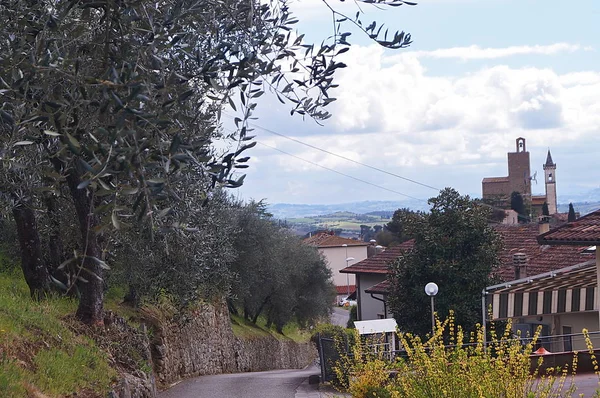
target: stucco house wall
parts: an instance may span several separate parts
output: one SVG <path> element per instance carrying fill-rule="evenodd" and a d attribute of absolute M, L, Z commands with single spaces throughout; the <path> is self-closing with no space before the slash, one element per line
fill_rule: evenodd
<path fill-rule="evenodd" d="M 348 282 L 351 286 L 355 286 L 355 278 L 354 274 L 341 274 L 339 271 L 349 265 L 354 264 L 367 258 L 367 246 L 350 246 L 346 247 L 333 247 L 319 248 L 319 251 L 324 255 L 333 274 L 333 281 L 336 286 L 346 286 Z M 355 259 L 346 263 L 346 258 L 352 257 Z"/>
<path fill-rule="evenodd" d="M 372 320 L 380 318 L 380 314 L 383 315 L 384 311 L 384 303 L 373 298 L 370 293 L 364 291 L 385 280 L 387 275 L 383 274 L 357 274 L 357 288 L 359 296 L 358 299 L 358 320 Z M 375 295 L 376 297 L 380 297 L 380 295 Z"/>

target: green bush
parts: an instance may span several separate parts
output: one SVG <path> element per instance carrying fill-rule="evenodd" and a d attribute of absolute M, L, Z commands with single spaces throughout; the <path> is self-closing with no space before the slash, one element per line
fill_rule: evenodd
<path fill-rule="evenodd" d="M 355 327 L 353 322 L 358 320 L 357 313 L 357 306 L 355 305 L 353 306 L 351 306 L 349 313 L 349 318 L 347 323 L 347 327 L 348 329 L 352 329 Z"/>
<path fill-rule="evenodd" d="M 382 397 L 440 398 L 553 397 L 571 397 L 576 387 L 571 383 L 566 383 L 568 374 L 575 374 L 577 363 L 576 358 L 570 366 L 548 370 L 547 374 L 539 375 L 537 369 L 532 375 L 530 355 L 538 337 L 539 331 L 528 344 L 524 345 L 517 339 L 513 339 L 510 322 L 500 337 L 492 327 L 490 343 L 486 348 L 483 343 L 483 330 L 478 324 L 475 332 L 466 338 L 460 326 L 455 326 L 453 312 L 443 323 L 438 320 L 435 333 L 431 339 L 423 342 L 419 336 L 400 333 L 399 340 L 406 353 L 405 359 L 388 360 L 383 353 L 373 353 L 368 351 L 365 344 L 356 344 L 353 348 L 351 355 L 343 355 L 335 370 L 339 380 L 346 381 L 339 388 L 352 394 L 353 398 Z M 587 337 L 588 347 L 593 356 L 593 348 Z M 389 377 L 391 369 L 395 371 L 395 378 Z M 537 368 L 543 364 L 541 356 Z"/>

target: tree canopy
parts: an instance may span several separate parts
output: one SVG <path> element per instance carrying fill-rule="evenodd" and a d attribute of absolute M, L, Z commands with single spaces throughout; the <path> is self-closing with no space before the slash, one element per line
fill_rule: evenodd
<path fill-rule="evenodd" d="M 338 12 L 328 3 L 324 3 L 335 19 L 334 33 L 319 46 L 303 42 L 303 35 L 292 30 L 298 21 L 291 13 L 285 1 L 186 0 L 130 1 L 0 1 L 0 98 L 0 191 L 19 226 L 22 253 L 32 252 L 21 261 L 33 294 L 41 297 L 49 290 L 47 279 L 80 296 L 77 317 L 87 323 L 102 323 L 103 297 L 103 276 L 108 267 L 108 255 L 124 232 L 133 240 L 137 235 L 168 248 L 169 232 L 190 236 L 204 227 L 198 210 L 207 204 L 212 189 L 220 187 L 239 188 L 245 176 L 234 173 L 248 167 L 247 151 L 255 145 L 248 125 L 259 98 L 268 90 L 282 102 L 290 104 L 291 112 L 321 120 L 331 116 L 324 108 L 336 99 L 331 96 L 335 71 L 346 66 L 337 57 L 348 50 L 350 33 L 341 28 L 350 22 L 376 42 L 388 48 L 404 48 L 411 43 L 410 35 L 400 31 L 390 35 L 376 23 L 363 23 L 361 10 L 352 19 Z M 221 128 L 221 111 L 228 106 L 236 113 L 234 133 L 226 134 Z M 231 139 L 232 147 L 224 153 L 217 152 L 212 144 L 215 139 Z M 361 1 L 369 5 L 398 6 L 412 3 L 396 0 Z M 68 254 L 62 240 L 67 235 L 75 236 L 74 257 Z M 52 254 L 47 256 L 38 248 L 48 239 Z M 55 266 L 48 275 L 44 259 L 48 257 Z M 77 219 L 77 225 L 68 225 L 64 220 Z M 37 230 L 40 212 L 43 225 Z"/>
<path fill-rule="evenodd" d="M 481 293 L 483 288 L 492 284 L 493 280 L 491 275 L 499 264 L 498 251 L 501 246 L 501 241 L 496 233 L 488 224 L 491 209 L 447 187 L 436 197 L 429 200 L 431 212 L 418 214 L 404 227 L 414 239 L 414 248 L 396 261 L 390 267 L 390 280 L 392 288 L 390 295 L 390 306 L 401 331 L 423 334 L 431 331 L 431 319 L 423 314 L 431 313 L 429 298 L 424 291 L 425 284 L 435 282 L 439 287 L 439 292 L 435 298 L 436 311 L 443 320 L 451 309 L 455 311 L 457 323 L 470 331 L 477 322 L 481 322 Z"/>

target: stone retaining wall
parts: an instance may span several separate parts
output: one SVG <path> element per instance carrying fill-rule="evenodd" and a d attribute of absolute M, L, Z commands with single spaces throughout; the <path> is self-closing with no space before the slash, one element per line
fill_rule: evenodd
<path fill-rule="evenodd" d="M 202 375 L 281 369 L 302 368 L 309 364 L 317 355 L 311 343 L 299 344 L 289 340 L 279 340 L 271 336 L 267 336 L 248 339 L 239 339 L 233 335 L 228 310 L 225 302 L 214 304 L 203 304 L 184 318 L 176 320 L 168 320 L 149 319 L 152 328 L 151 351 L 154 370 L 159 384 L 164 388 L 177 381 L 184 378 Z"/>

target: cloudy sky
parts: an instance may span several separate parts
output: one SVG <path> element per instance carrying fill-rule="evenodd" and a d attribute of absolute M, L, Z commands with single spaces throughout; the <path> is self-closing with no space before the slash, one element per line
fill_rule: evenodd
<path fill-rule="evenodd" d="M 481 178 L 507 175 L 506 152 L 514 150 L 516 137 L 525 137 L 531 154 L 532 172 L 538 171 L 538 184 L 533 186 L 534 193 L 544 193 L 542 165 L 549 147 L 557 166 L 557 188 L 560 202 L 569 201 L 569 197 L 600 187 L 600 23 L 600 0 L 578 0 L 574 2 L 531 0 L 423 0 L 415 7 L 404 6 L 382 12 L 365 5 L 363 20 L 385 22 L 390 28 L 411 32 L 414 44 L 403 50 L 385 50 L 356 33 L 351 36 L 353 44 L 344 61 L 349 65 L 336 77 L 340 87 L 333 95 L 339 99 L 329 109 L 334 115 L 322 126 L 289 114 L 289 108 L 268 97 L 260 104 L 255 132 L 259 143 L 248 155 L 252 156 L 244 187 L 237 193 L 244 198 L 266 199 L 270 203 L 290 203 L 325 204 L 367 200 L 399 200 L 408 197 L 423 199 L 436 195 L 434 188 L 453 187 L 466 194 L 481 196 Z M 292 6 L 300 21 L 298 31 L 307 33 L 305 41 L 320 41 L 331 32 L 331 15 L 321 0 L 301 0 Z M 272 133 L 281 134 L 405 178 L 398 178 L 325 153 Z M 351 1 L 330 0 L 331 4 L 353 16 L 357 6 Z"/>

